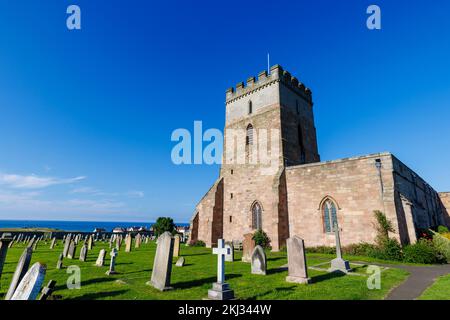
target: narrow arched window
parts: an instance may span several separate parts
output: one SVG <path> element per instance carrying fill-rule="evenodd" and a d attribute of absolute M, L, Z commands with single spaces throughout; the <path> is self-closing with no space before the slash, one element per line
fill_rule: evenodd
<path fill-rule="evenodd" d="M 246 132 L 246 145 L 253 145 L 253 127 L 250 123 L 247 127 Z"/>
<path fill-rule="evenodd" d="M 252 229 L 258 230 L 262 230 L 262 210 L 260 204 L 257 202 L 256 201 L 253 205 L 251 210 L 252 214 Z"/>
<path fill-rule="evenodd" d="M 248 114 L 252 114 L 253 110 L 252 103 L 252 101 L 249 101 L 248 106 Z"/>
<path fill-rule="evenodd" d="M 323 203 L 322 207 L 324 226 L 324 231 L 328 233 L 330 233 L 334 231 L 334 225 L 337 224 L 337 211 L 335 203 L 332 200 L 328 199 Z"/>

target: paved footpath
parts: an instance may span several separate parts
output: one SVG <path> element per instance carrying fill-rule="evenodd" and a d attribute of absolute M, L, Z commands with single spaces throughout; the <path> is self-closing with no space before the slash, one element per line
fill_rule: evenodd
<path fill-rule="evenodd" d="M 423 266 L 388 265 L 383 264 L 381 265 L 386 267 L 403 269 L 409 272 L 410 275 L 407 280 L 391 291 L 386 298 L 386 300 L 413 300 L 419 298 L 426 289 L 431 286 L 438 277 L 448 274 L 450 274 L 450 264 L 445 265 Z"/>

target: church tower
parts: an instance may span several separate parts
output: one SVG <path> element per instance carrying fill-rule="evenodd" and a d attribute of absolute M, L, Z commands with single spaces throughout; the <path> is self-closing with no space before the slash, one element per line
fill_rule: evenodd
<path fill-rule="evenodd" d="M 241 82 L 226 91 L 226 117 L 223 159 L 220 176 L 223 180 L 223 191 L 222 216 L 216 214 L 213 225 L 223 225 L 215 230 L 219 238 L 222 228 L 222 238 L 229 240 L 241 240 L 244 234 L 260 229 L 266 232 L 272 241 L 274 251 L 285 245 L 285 241 L 289 236 L 289 225 L 286 184 L 284 172 L 284 167 L 321 161 L 318 152 L 311 91 L 280 66 L 275 64 L 270 70 L 270 75 L 265 71 L 259 73 L 258 78 L 250 77 L 245 84 Z"/>

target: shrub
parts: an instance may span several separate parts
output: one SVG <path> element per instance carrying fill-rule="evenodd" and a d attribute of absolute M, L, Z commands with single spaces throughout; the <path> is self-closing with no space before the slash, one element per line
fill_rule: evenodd
<path fill-rule="evenodd" d="M 271 248 L 270 243 L 271 241 L 267 234 L 262 230 L 259 230 L 255 232 L 252 238 L 255 242 L 255 245 L 259 245 L 265 249 L 269 249 Z"/>
<path fill-rule="evenodd" d="M 336 250 L 335 247 L 319 246 L 315 246 L 317 247 L 310 247 L 306 248 L 306 252 L 309 253 L 328 254 L 336 254 Z"/>
<path fill-rule="evenodd" d="M 443 234 L 442 235 L 442 236 L 450 240 L 450 232 L 448 232 Z"/>
<path fill-rule="evenodd" d="M 175 225 L 172 218 L 168 217 L 159 217 L 156 222 L 152 227 L 153 227 L 154 233 L 157 238 L 162 234 L 167 231 L 173 234 L 176 232 L 175 227 Z"/>
<path fill-rule="evenodd" d="M 204 247 L 206 246 L 205 242 L 204 242 L 201 240 L 194 240 L 196 241 L 191 241 L 189 245 L 195 247 Z"/>
<path fill-rule="evenodd" d="M 342 248 L 342 252 L 345 254 L 351 255 L 362 256 L 368 256 L 371 251 L 377 248 L 376 247 L 375 245 L 363 242 L 361 243 L 348 245 Z"/>
<path fill-rule="evenodd" d="M 399 242 L 395 239 L 387 239 L 382 245 L 380 249 L 383 251 L 383 255 L 385 260 L 401 261 L 403 259 L 403 255 L 402 248 Z"/>
<path fill-rule="evenodd" d="M 433 239 L 433 232 L 431 230 L 427 229 L 419 229 L 418 232 L 418 239 L 422 239 L 431 240 Z"/>
<path fill-rule="evenodd" d="M 410 245 L 405 246 L 403 250 L 404 254 L 404 262 L 416 263 L 431 264 L 439 262 L 439 253 L 433 245 L 433 242 L 426 239 L 420 239 L 417 243 Z"/>
<path fill-rule="evenodd" d="M 440 234 L 444 234 L 449 232 L 449 229 L 447 227 L 440 225 L 437 230 L 438 233 Z"/>
<path fill-rule="evenodd" d="M 374 213 L 377 223 L 376 226 L 377 233 L 378 233 L 377 238 L 377 242 L 380 246 L 385 240 L 386 242 L 389 238 L 389 232 L 395 232 L 395 230 L 391 221 L 387 219 L 386 215 L 382 212 L 378 210 L 375 210 Z"/>
<path fill-rule="evenodd" d="M 450 239 L 448 239 L 442 235 L 438 233 L 434 233 L 433 238 L 433 244 L 436 250 L 441 254 L 443 259 L 444 259 L 448 262 L 450 262 Z"/>

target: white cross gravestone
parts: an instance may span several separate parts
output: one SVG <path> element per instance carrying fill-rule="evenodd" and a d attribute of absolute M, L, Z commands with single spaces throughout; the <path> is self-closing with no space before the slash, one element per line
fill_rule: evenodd
<path fill-rule="evenodd" d="M 12 296 L 11 300 L 36 300 L 38 296 L 45 277 L 46 267 L 38 262 L 36 262 L 25 275 Z"/>
<path fill-rule="evenodd" d="M 213 254 L 217 254 L 218 258 L 217 275 L 217 282 L 213 283 L 212 289 L 208 289 L 208 299 L 215 300 L 227 300 L 234 299 L 234 291 L 229 288 L 229 284 L 225 283 L 225 255 L 230 254 L 230 249 L 225 247 L 225 243 L 224 239 L 218 239 L 218 247 L 213 249 Z"/>
<path fill-rule="evenodd" d="M 306 258 L 305 251 L 304 240 L 296 236 L 287 239 L 288 271 L 288 275 L 286 278 L 287 282 L 306 284 L 311 283 L 311 279 L 308 276 Z"/>
<path fill-rule="evenodd" d="M 336 241 L 336 250 L 337 258 L 333 259 L 331 262 L 331 267 L 328 271 L 332 272 L 337 271 L 345 273 L 347 273 L 351 271 L 349 261 L 343 259 L 342 256 L 341 248 L 339 230 L 338 225 L 335 221 L 334 226 L 334 230 Z"/>
<path fill-rule="evenodd" d="M 108 275 L 117 274 L 117 272 L 115 270 L 115 260 L 118 254 L 116 248 L 113 248 L 110 254 L 111 257 L 109 270 L 105 273 Z"/>
<path fill-rule="evenodd" d="M 147 284 L 152 286 L 161 291 L 164 291 L 172 289 L 170 286 L 170 282 L 172 267 L 173 250 L 174 246 L 174 240 L 170 232 L 164 232 L 158 239 L 158 243 L 152 270 L 151 279 Z"/>
<path fill-rule="evenodd" d="M 7 293 L 5 297 L 5 300 L 10 300 L 14 293 L 18 285 L 21 281 L 25 275 L 28 270 L 32 256 L 32 252 L 33 254 L 32 248 L 27 247 L 23 252 L 16 267 L 16 269 L 11 282 Z"/>

